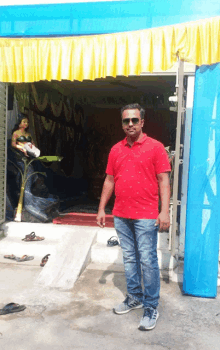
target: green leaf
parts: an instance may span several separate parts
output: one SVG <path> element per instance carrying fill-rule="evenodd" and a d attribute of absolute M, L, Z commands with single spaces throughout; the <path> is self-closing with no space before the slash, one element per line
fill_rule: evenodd
<path fill-rule="evenodd" d="M 42 161 L 43 162 L 59 162 L 64 158 L 60 156 L 42 156 L 35 159 Z"/>

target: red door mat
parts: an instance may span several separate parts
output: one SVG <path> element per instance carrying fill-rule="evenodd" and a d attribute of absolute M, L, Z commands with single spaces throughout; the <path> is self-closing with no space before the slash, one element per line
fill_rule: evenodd
<path fill-rule="evenodd" d="M 55 224 L 70 225 L 89 226 L 96 226 L 98 227 L 96 220 L 96 218 L 97 214 L 77 213 L 68 213 L 68 214 L 53 219 L 53 223 Z M 106 215 L 105 218 L 105 227 L 114 227 L 114 224 L 113 215 Z"/>

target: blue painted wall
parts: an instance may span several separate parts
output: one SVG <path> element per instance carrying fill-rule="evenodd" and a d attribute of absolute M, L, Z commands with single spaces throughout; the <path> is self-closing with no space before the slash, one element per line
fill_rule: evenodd
<path fill-rule="evenodd" d="M 0 6 L 0 36 L 5 37 L 14 37 L 58 35 L 76 35 L 110 33 L 137 30 L 156 27 L 181 23 L 220 15 L 220 2 L 213 0 L 207 1 L 203 0 L 199 1 L 191 0 L 156 0 L 152 1 L 146 0 L 138 0 L 136 1 L 123 1 L 101 2 L 38 5 L 14 6 Z"/>
<path fill-rule="evenodd" d="M 215 297 L 217 293 L 218 263 L 220 222 L 220 64 L 216 64 L 211 66 L 203 66 L 197 69 L 196 74 L 192 125 L 190 157 L 188 187 L 187 209 L 186 216 L 185 255 L 184 264 L 184 276 L 183 291 L 188 294 L 205 297 Z"/>

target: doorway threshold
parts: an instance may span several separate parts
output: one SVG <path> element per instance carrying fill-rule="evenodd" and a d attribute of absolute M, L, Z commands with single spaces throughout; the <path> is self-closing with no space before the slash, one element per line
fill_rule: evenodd
<path fill-rule="evenodd" d="M 93 213 L 79 213 L 73 212 L 58 217 L 53 219 L 53 224 L 71 225 L 84 226 L 93 226 L 98 227 L 97 224 L 96 218 L 97 214 Z M 109 214 L 108 213 L 105 217 L 105 227 L 112 228 L 114 227 L 114 222 L 113 215 Z"/>

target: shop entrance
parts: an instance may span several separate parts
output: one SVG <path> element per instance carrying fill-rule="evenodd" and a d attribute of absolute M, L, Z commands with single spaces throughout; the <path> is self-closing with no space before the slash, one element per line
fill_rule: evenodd
<path fill-rule="evenodd" d="M 60 215 L 71 212 L 97 213 L 98 206 L 105 175 L 108 154 L 112 146 L 125 137 L 121 125 L 120 108 L 126 104 L 135 103 L 141 104 L 146 110 L 144 131 L 149 136 L 154 138 L 163 143 L 171 157 L 175 149 L 177 118 L 177 107 L 170 104 L 169 97 L 174 95 L 176 88 L 176 75 L 163 75 L 155 75 L 98 79 L 94 81 L 72 82 L 68 81 L 54 82 L 39 82 L 32 84 L 14 84 L 14 108 L 9 113 L 10 124 L 8 129 L 8 139 L 13 125 L 13 118 L 17 118 L 19 112 L 27 114 L 30 122 L 30 130 L 37 145 L 43 155 L 59 155 L 65 157 L 61 163 L 44 166 L 47 176 L 44 181 L 49 193 L 59 197 L 60 201 Z M 114 203 L 114 196 L 111 197 L 105 213 L 110 214 Z"/>

